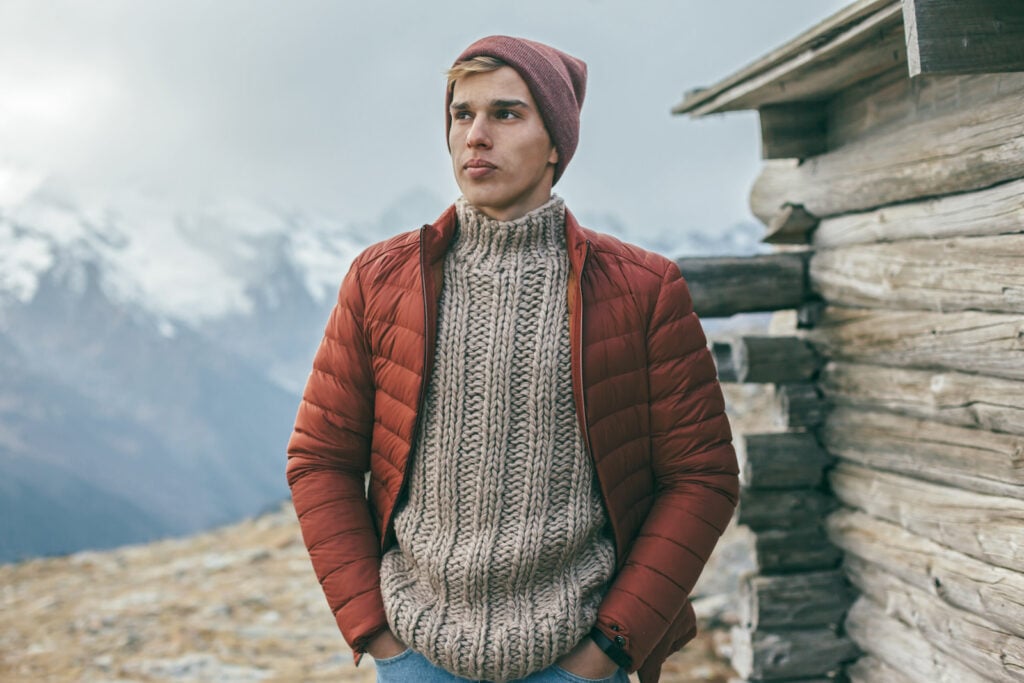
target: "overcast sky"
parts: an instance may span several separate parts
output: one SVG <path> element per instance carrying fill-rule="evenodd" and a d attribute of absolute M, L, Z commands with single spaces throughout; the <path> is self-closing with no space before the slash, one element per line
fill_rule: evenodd
<path fill-rule="evenodd" d="M 587 61 L 590 75 L 578 152 L 556 189 L 577 214 L 610 214 L 634 228 L 722 230 L 750 217 L 746 196 L 760 165 L 757 118 L 749 112 L 697 120 L 668 113 L 686 90 L 719 80 L 848 4 L 842 0 L 754 0 L 615 2 L 608 0 L 519 1 L 510 3 L 405 0 L 385 2 L 209 0 L 142 1 L 138 0 L 0 0 L 0 164 L 39 173 L 68 196 L 94 203 L 114 203 L 130 192 L 163 198 L 183 207 L 230 196 L 325 213 L 343 222 L 371 221 L 407 191 L 424 191 L 437 199 L 437 212 L 457 195 L 444 142 L 443 71 L 472 40 L 494 33 L 520 35 L 550 43 Z"/>

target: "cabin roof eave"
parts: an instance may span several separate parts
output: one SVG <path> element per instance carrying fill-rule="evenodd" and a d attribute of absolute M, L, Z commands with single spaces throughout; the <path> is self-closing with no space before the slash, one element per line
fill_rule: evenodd
<path fill-rule="evenodd" d="M 758 109 L 765 105 L 826 99 L 842 88 L 887 69 L 906 64 L 906 47 L 903 35 L 902 3 L 898 0 L 858 0 L 747 66 L 709 87 L 689 91 L 681 102 L 672 109 L 672 114 L 689 114 L 694 117 L 729 111 Z"/>

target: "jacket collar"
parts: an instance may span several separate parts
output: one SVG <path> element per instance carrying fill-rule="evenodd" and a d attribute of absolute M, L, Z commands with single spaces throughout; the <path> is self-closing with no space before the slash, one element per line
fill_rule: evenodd
<path fill-rule="evenodd" d="M 433 265 L 443 258 L 454 236 L 457 223 L 455 206 L 453 202 L 432 224 L 423 225 L 423 237 L 424 255 L 428 264 Z M 582 267 L 589 235 L 589 231 L 580 225 L 570 210 L 566 207 L 565 225 L 567 249 L 571 268 L 575 274 L 579 274 Z"/>

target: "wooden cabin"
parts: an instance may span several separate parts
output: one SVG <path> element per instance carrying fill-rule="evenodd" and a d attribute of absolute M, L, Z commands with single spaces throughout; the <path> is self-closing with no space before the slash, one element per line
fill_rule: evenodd
<path fill-rule="evenodd" d="M 772 335 L 713 340 L 722 380 L 775 384 L 779 430 L 737 436 L 744 484 L 737 520 L 752 530 L 755 574 L 746 577 L 732 645 L 733 666 L 745 680 L 887 683 L 1024 681 L 1024 0 L 860 0 L 720 82 L 687 93 L 673 112 L 699 117 L 752 108 L 759 112 L 764 166 L 750 193 L 751 210 L 764 224 L 775 253 L 749 258 L 679 260 L 702 316 L 722 316 L 743 311 L 778 310 Z"/>

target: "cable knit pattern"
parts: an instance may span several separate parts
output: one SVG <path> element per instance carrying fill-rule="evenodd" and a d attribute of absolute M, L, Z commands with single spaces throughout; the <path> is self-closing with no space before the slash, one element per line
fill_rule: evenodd
<path fill-rule="evenodd" d="M 592 464 L 586 454 L 576 417 L 571 385 L 569 332 L 566 292 L 568 272 L 562 200 L 558 197 L 516 221 L 502 222 L 488 218 L 461 199 L 457 204 L 459 229 L 444 262 L 444 282 L 439 304 L 436 360 L 427 391 L 421 428 L 408 477 L 408 496 L 394 517 L 398 544 L 384 555 L 380 571 L 382 593 L 389 623 L 397 637 L 441 667 L 463 678 L 501 682 L 519 678 L 544 668 L 574 647 L 590 630 L 614 567 L 614 550 Z"/>

